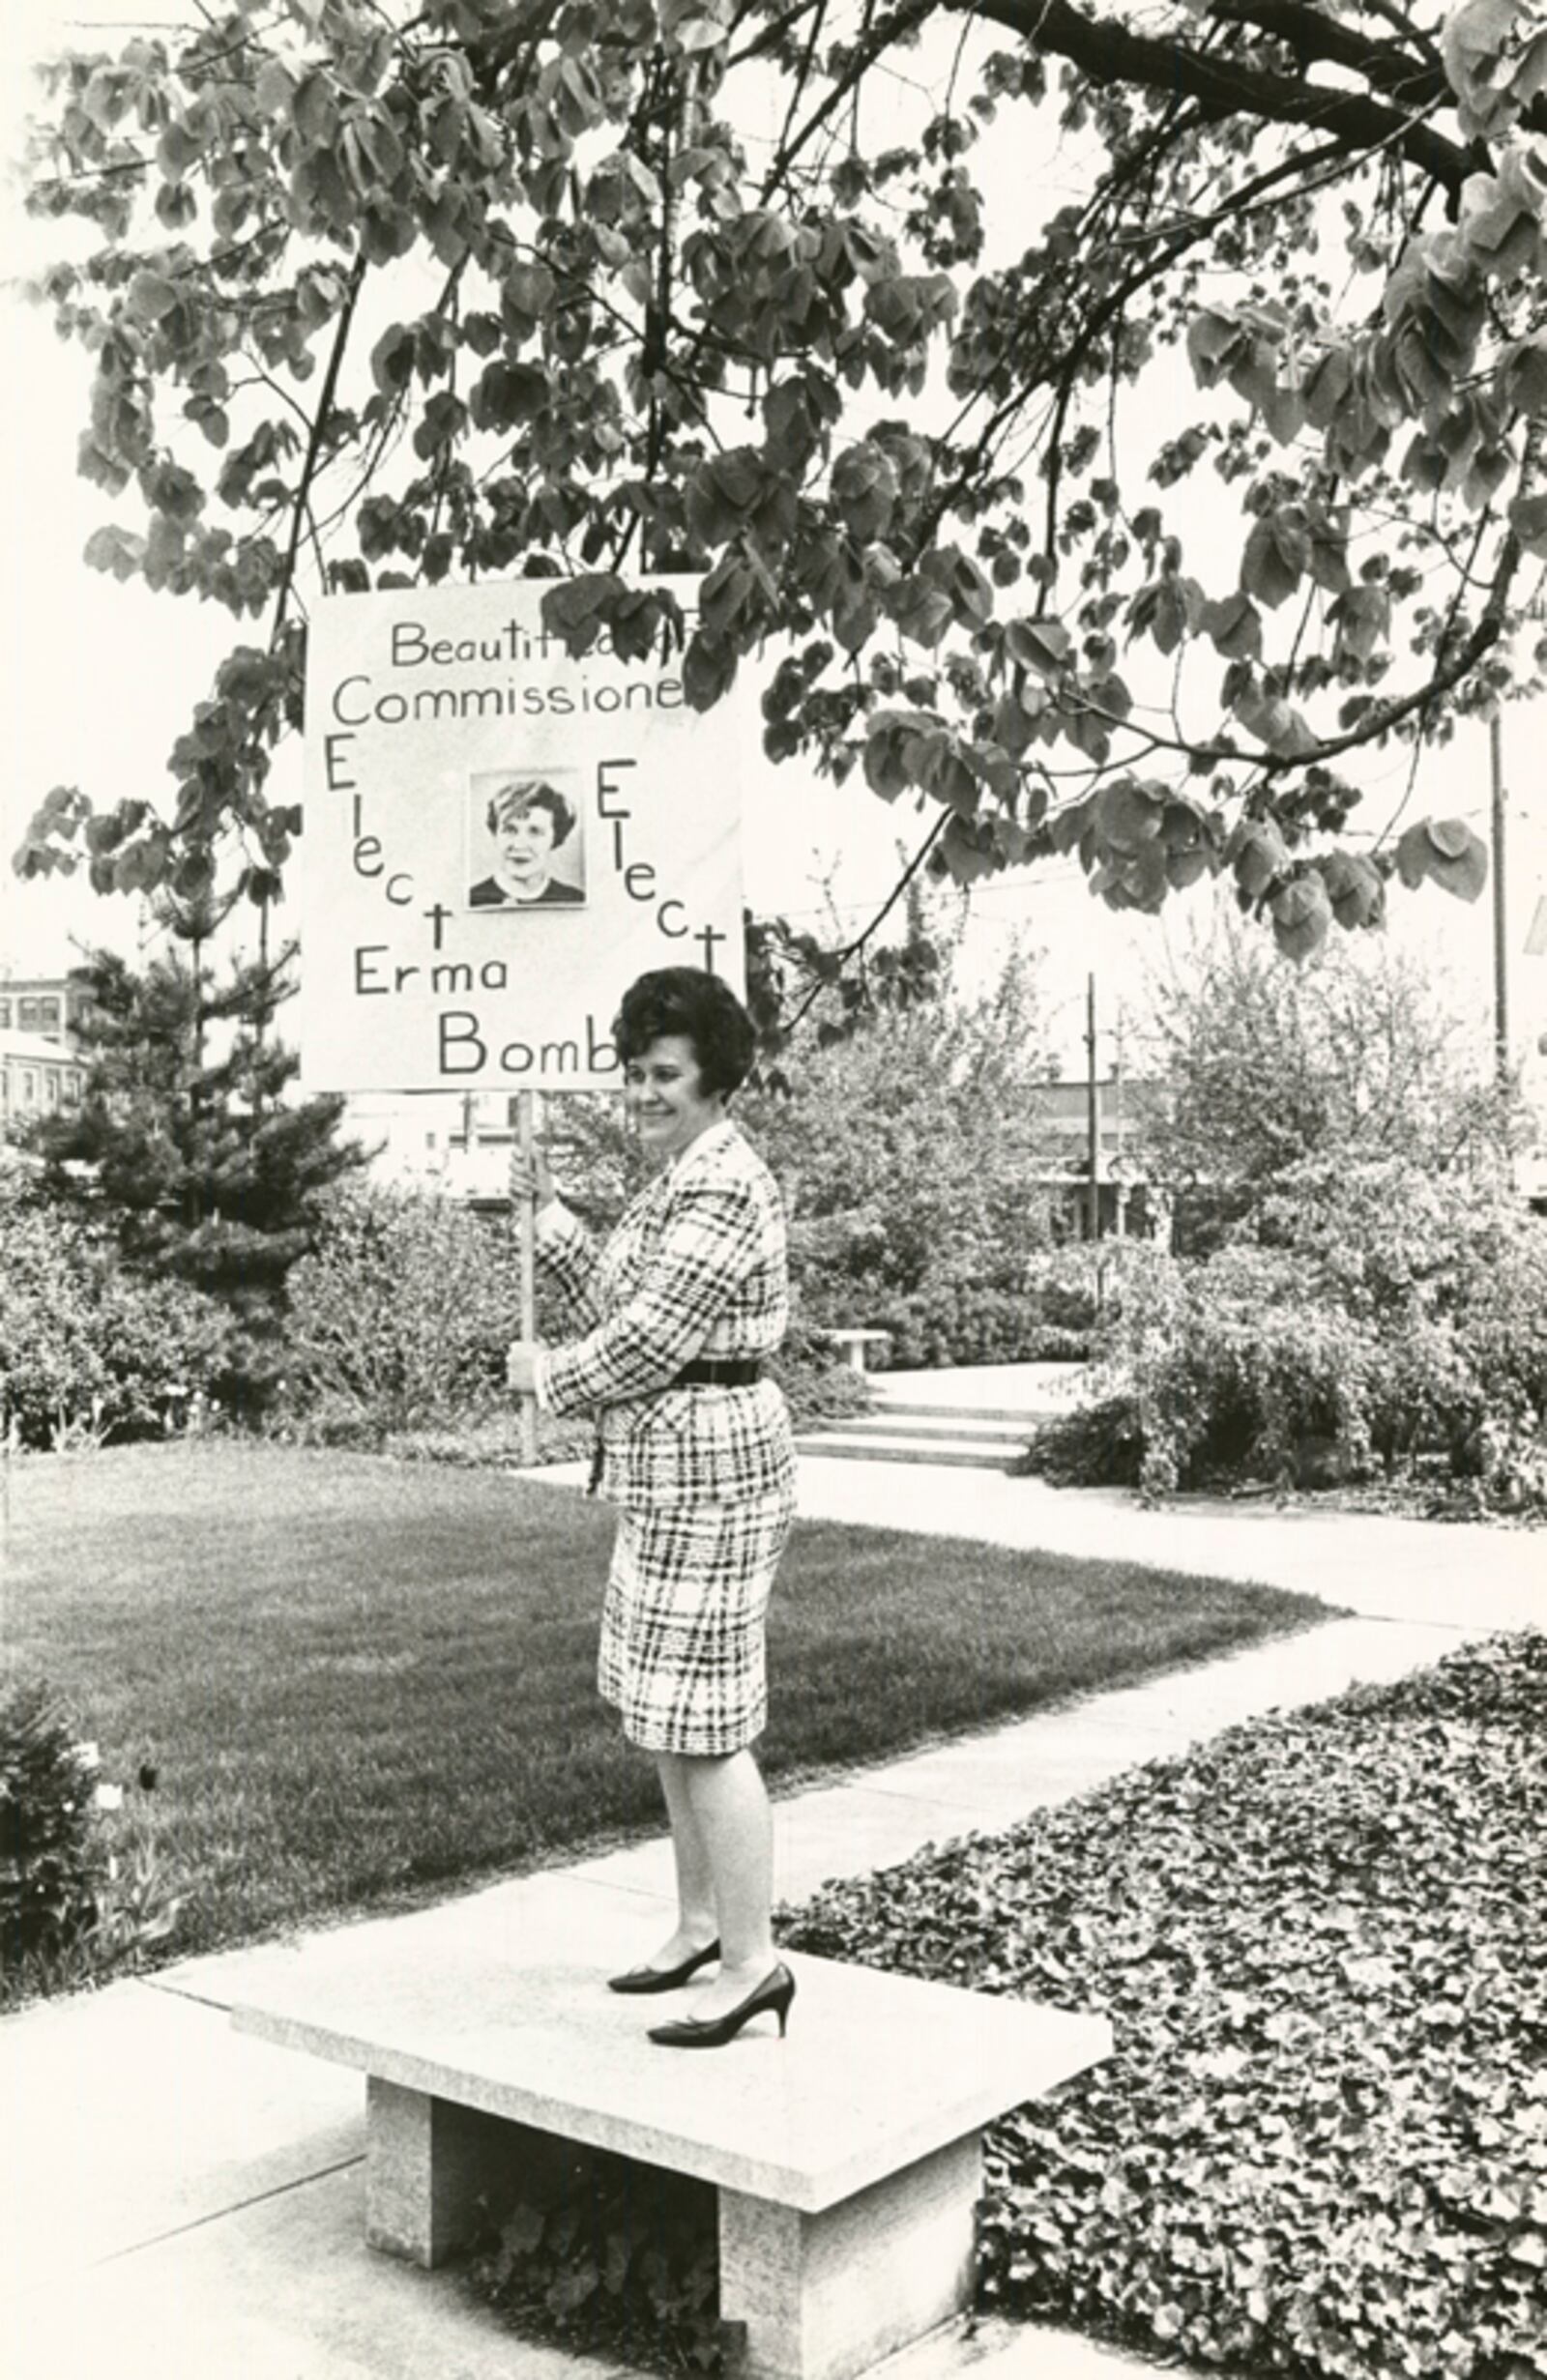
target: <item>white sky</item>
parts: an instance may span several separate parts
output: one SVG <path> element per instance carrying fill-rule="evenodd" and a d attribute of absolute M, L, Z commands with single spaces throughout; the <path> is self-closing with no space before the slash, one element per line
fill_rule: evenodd
<path fill-rule="evenodd" d="M 71 936 L 131 947 L 136 920 L 131 902 L 100 898 L 78 884 L 18 885 L 8 864 L 28 817 L 50 785 L 79 783 L 100 804 L 131 790 L 161 798 L 165 755 L 225 649 L 257 627 L 191 598 L 158 597 L 87 569 L 79 557 L 92 529 L 114 516 L 114 502 L 74 476 L 73 452 L 87 391 L 85 361 L 8 287 L 0 297 L 0 368 L 8 394 L 6 435 L 0 443 L 0 533 L 12 561 L 0 591 L 6 669 L 6 769 L 0 782 L 0 961 L 21 972 L 65 964 Z M 905 804 L 890 811 L 858 780 L 839 790 L 761 760 L 755 694 L 747 703 L 744 867 L 752 906 L 819 922 L 829 880 L 851 931 L 888 892 L 899 840 L 912 850 L 928 822 Z M 1057 862 L 977 888 L 966 948 L 971 972 L 987 977 L 1020 934 L 1044 951 L 1043 981 L 1066 1071 L 1081 1071 L 1086 971 L 1095 970 L 1104 1026 L 1124 1001 L 1142 1006 L 1145 976 L 1198 921 L 1197 897 L 1161 920 L 1114 915 L 1089 897 L 1075 862 Z M 1547 704 L 1511 713 L 1505 731 L 1512 815 L 1510 884 L 1513 1010 L 1520 1046 L 1547 1029 L 1547 961 L 1520 956 L 1536 901 L 1547 894 L 1547 803 L 1542 799 L 1540 756 Z M 27 61 L 62 45 L 111 44 L 120 31 L 189 15 L 189 0 L 5 0 L 0 15 L 0 149 L 13 160 L 28 94 Z M 1482 1028 L 1492 980 L 1490 900 L 1464 910 L 1432 889 L 1393 900 L 1393 932 L 1442 955 Z M 1459 814 L 1488 832 L 1487 739 L 1472 731 L 1425 764 L 1411 813 Z M 6 185 L 0 238 L 8 278 L 61 251 L 71 235 L 63 226 L 31 224 L 20 212 L 14 169 Z M 1408 756 L 1400 750 L 1363 765 L 1371 827 L 1403 792 Z M 299 749 L 282 763 L 278 797 L 300 798 Z"/>

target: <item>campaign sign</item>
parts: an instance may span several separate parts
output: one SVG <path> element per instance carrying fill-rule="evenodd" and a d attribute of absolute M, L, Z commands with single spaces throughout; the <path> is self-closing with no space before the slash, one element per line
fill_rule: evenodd
<path fill-rule="evenodd" d="M 333 597 L 315 608 L 308 636 L 306 789 L 302 847 L 302 994 L 297 1034 L 308 1089 L 467 1090 L 616 1088 L 622 1073 L 608 1031 L 622 993 L 639 972 L 674 964 L 707 968 L 744 989 L 737 725 L 727 705 L 701 715 L 686 707 L 678 653 L 657 647 L 646 660 L 620 658 L 605 632 L 578 658 L 541 625 L 540 580 Z"/>

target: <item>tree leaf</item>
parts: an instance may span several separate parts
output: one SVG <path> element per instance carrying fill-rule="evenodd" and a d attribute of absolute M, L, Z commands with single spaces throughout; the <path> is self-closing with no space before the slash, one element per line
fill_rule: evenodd
<path fill-rule="evenodd" d="M 1279 508 L 1254 524 L 1241 558 L 1241 586 L 1244 592 L 1274 609 L 1296 592 L 1312 562 L 1312 544 L 1303 515 L 1295 508 Z"/>
<path fill-rule="evenodd" d="M 1397 843 L 1394 860 L 1402 881 L 1413 889 L 1428 878 L 1458 898 L 1474 902 L 1488 880 L 1488 850 L 1463 820 L 1436 821 L 1422 820 L 1408 828 Z"/>
<path fill-rule="evenodd" d="M 1132 852 L 1160 836 L 1164 813 L 1165 790 L 1122 777 L 1103 786 L 1095 798 L 1095 822 L 1097 835 L 1104 844 L 1122 852 Z"/>
<path fill-rule="evenodd" d="M 1528 553 L 1537 560 L 1547 560 L 1547 493 L 1517 498 L 1510 504 L 1508 515 L 1510 528 Z"/>
<path fill-rule="evenodd" d="M 1007 649 L 1015 659 L 1044 678 L 1055 678 L 1061 674 L 1072 652 L 1072 638 L 1069 631 L 1057 620 L 1022 620 L 1011 621 L 1005 631 Z"/>
<path fill-rule="evenodd" d="M 1296 961 L 1303 961 L 1321 948 L 1326 940 L 1333 913 L 1326 885 L 1319 875 L 1305 875 L 1283 887 L 1270 904 L 1274 937 L 1279 948 Z"/>
<path fill-rule="evenodd" d="M 129 310 L 135 320 L 146 324 L 159 322 L 173 311 L 180 300 L 176 283 L 164 275 L 146 269 L 135 274 L 131 281 L 127 300 Z"/>
<path fill-rule="evenodd" d="M 1244 894 L 1253 899 L 1259 898 L 1288 866 L 1288 850 L 1276 827 L 1266 822 L 1257 821 L 1244 826 L 1227 849 L 1227 857 L 1233 865 L 1237 881 Z"/>
<path fill-rule="evenodd" d="M 1262 653 L 1262 617 L 1248 595 L 1239 592 L 1214 602 L 1206 602 L 1198 623 L 1221 653 L 1232 659 L 1256 659 Z"/>

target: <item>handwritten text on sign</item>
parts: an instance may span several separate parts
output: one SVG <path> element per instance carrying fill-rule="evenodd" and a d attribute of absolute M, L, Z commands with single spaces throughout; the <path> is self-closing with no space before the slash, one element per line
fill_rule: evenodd
<path fill-rule="evenodd" d="M 624 660 L 604 635 L 579 659 L 541 625 L 539 582 L 405 591 L 329 600 L 313 617 L 308 648 L 301 1042 L 307 1087 L 363 1089 L 614 1088 L 621 1077 L 608 1028 L 624 988 L 642 971 L 672 964 L 709 968 L 742 988 L 737 727 L 725 707 L 702 716 L 687 710 L 674 655 Z"/>

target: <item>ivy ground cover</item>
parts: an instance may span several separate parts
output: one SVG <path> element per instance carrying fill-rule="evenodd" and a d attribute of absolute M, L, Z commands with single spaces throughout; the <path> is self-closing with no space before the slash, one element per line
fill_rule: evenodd
<path fill-rule="evenodd" d="M 992 2134 L 980 2237 L 980 2290 L 990 2306 L 1061 2319 L 1200 2365 L 1322 2380 L 1532 2380 L 1547 2371 L 1547 1635 L 1532 1633 L 1465 1649 L 1416 1677 L 1244 1726 L 996 1836 L 968 1838 L 855 1885 L 829 1888 L 783 1929 L 792 1947 L 1111 2015 L 1117 2054 L 1054 2099 L 1018 2110 Z"/>
<path fill-rule="evenodd" d="M 6 1658 L 48 1678 L 114 1778 L 154 1768 L 157 1855 L 188 1891 L 172 1954 L 552 1861 L 628 1829 L 662 1824 L 652 1765 L 625 1745 L 595 1691 L 596 1644 L 612 1516 L 569 1490 L 492 1472 L 218 1439 L 25 1459 L 8 1467 Z M 879 1757 L 937 1734 L 980 1727 L 1067 1696 L 1203 1658 L 1322 1616 L 1309 1601 L 1269 1589 L 874 1529 L 799 1525 L 782 1572 L 771 1631 L 774 1722 L 763 1750 L 774 1778 Z"/>

